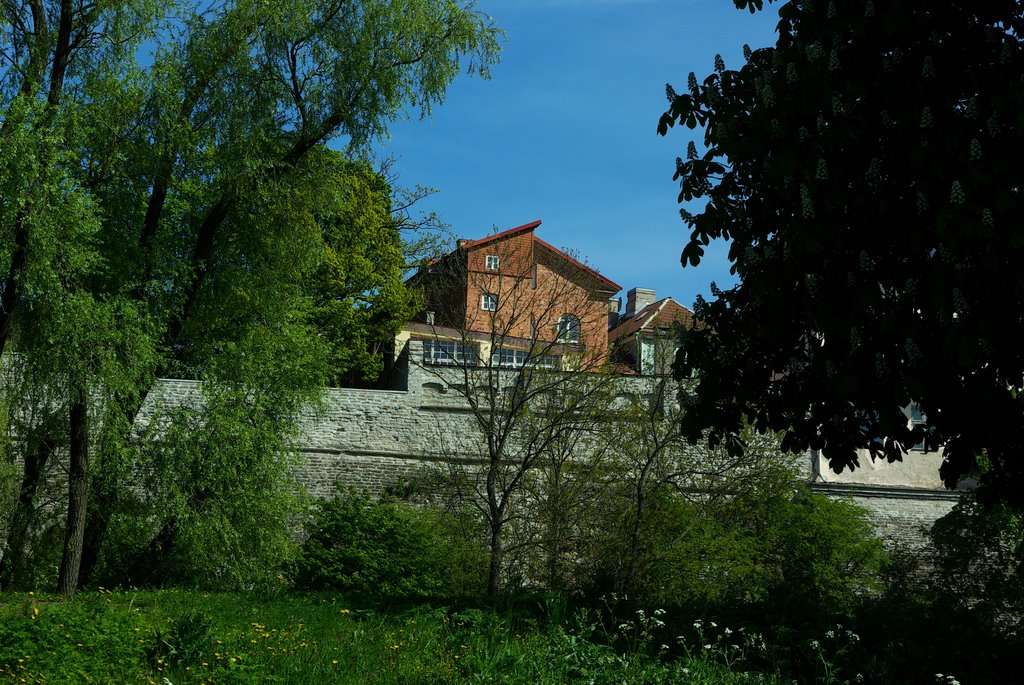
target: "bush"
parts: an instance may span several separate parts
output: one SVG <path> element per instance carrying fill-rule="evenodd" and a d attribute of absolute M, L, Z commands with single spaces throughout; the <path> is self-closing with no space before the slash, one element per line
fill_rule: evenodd
<path fill-rule="evenodd" d="M 753 504 L 755 524 L 749 532 L 759 540 L 758 565 L 761 570 L 760 586 L 764 595 L 777 612 L 799 616 L 814 613 L 840 613 L 846 611 L 862 595 L 879 589 L 879 574 L 886 559 L 883 544 L 874 534 L 862 508 L 848 501 L 837 500 L 802 490 L 795 498 L 772 502 L 764 501 Z"/>
<path fill-rule="evenodd" d="M 745 494 L 711 505 L 696 506 L 674 492 L 664 491 L 650 498 L 639 551 L 627 549 L 623 530 L 633 526 L 632 511 L 620 516 L 612 511 L 596 561 L 594 575 L 597 593 L 611 589 L 626 593 L 633 599 L 653 606 L 732 607 L 754 604 L 769 606 L 780 621 L 791 615 L 809 615 L 824 607 L 828 613 L 847 609 L 857 597 L 878 586 L 877 577 L 885 558 L 882 542 L 875 537 L 862 509 L 854 505 L 805 491 Z M 631 585 L 616 585 L 610 581 L 623 579 L 622 561 L 633 556 Z"/>
<path fill-rule="evenodd" d="M 335 499 L 319 504 L 300 558 L 297 584 L 306 589 L 332 589 L 382 596 L 415 597 L 468 594 L 482 590 L 486 557 L 485 552 L 473 543 L 475 536 L 467 535 L 460 521 L 448 514 L 432 509 L 417 509 L 403 502 L 371 500 L 367 495 L 349 490 Z"/>
<path fill-rule="evenodd" d="M 973 496 L 964 496 L 950 513 L 935 522 L 930 534 L 934 549 L 933 587 L 943 588 L 943 598 L 958 608 L 969 609 L 985 622 L 1014 632 L 1018 631 L 1024 614 L 1024 573 L 1021 568 L 1021 559 L 1024 552 L 1024 520 L 1021 513 L 999 503 L 986 508 Z"/>

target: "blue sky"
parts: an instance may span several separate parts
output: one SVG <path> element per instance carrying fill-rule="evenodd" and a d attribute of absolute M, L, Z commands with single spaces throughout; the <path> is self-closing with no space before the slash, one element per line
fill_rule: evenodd
<path fill-rule="evenodd" d="M 676 128 L 665 138 L 655 135 L 658 118 L 666 108 L 665 83 L 683 90 L 690 70 L 701 79 L 712 71 L 714 54 L 721 53 L 728 67 L 740 67 L 744 42 L 757 49 L 774 43 L 775 7 L 753 15 L 736 9 L 730 0 L 481 0 L 479 6 L 508 34 L 501 62 L 493 69 L 491 81 L 461 77 L 428 119 L 398 122 L 377 152 L 394 158 L 401 186 L 426 185 L 439 190 L 421 206 L 439 214 L 459 237 L 477 238 L 537 219 L 544 221 L 536 235 L 559 247 L 572 248 L 591 265 L 624 288 L 650 287 L 689 306 L 698 293 L 709 295 L 709 282 L 731 285 L 725 245 L 713 246 L 699 268 L 680 267 L 679 256 L 688 233 L 678 215 L 677 186 L 672 180 L 675 156 L 683 155 L 691 137 L 699 142 L 699 132 Z"/>

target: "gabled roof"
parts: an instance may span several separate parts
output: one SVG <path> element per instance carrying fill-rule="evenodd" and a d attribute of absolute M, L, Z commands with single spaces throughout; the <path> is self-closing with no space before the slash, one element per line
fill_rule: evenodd
<path fill-rule="evenodd" d="M 669 328 L 676 322 L 688 327 L 693 319 L 693 312 L 669 297 L 664 298 L 646 306 L 630 318 L 622 319 L 609 331 L 609 342 L 613 342 L 618 339 L 639 332 L 651 332 L 659 328 Z"/>
<path fill-rule="evenodd" d="M 535 221 L 516 227 L 476 240 L 468 240 L 461 246 L 466 249 L 479 247 L 498 240 L 510 237 L 516 234 L 526 232 L 531 232 L 542 224 L 542 220 L 535 220 Z"/>
<path fill-rule="evenodd" d="M 608 287 L 613 293 L 622 290 L 621 286 L 590 267 L 580 262 L 566 253 L 534 235 L 533 241 L 556 255 L 581 269 Z M 463 249 L 475 249 L 499 240 L 507 238 L 522 233 L 532 232 L 542 224 L 540 219 L 535 221 L 494 234 L 477 240 L 465 241 L 462 245 Z"/>

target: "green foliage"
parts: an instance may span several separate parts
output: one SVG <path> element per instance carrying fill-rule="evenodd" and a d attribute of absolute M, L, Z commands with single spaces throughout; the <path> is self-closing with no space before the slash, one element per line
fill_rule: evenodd
<path fill-rule="evenodd" d="M 115 541 L 106 568 L 137 542 L 141 556 L 186 565 L 149 574 L 222 586 L 249 583 L 262 567 L 275 574 L 288 556 L 282 543 L 289 485 L 281 476 L 296 412 L 328 381 L 349 372 L 371 376 L 377 363 L 370 355 L 409 305 L 400 281 L 402 247 L 387 184 L 355 159 L 411 109 L 427 114 L 462 69 L 485 76 L 498 53 L 501 34 L 470 0 L 366 0 L 350 3 L 292 0 L 270 3 L 242 0 L 200 6 L 126 0 L 78 6 L 73 3 L 7 3 L 0 14 L 0 260 L 0 355 L 16 348 L 20 377 L 4 385 L 2 403 L 24 440 L 7 461 L 55 468 L 44 456 L 66 448 L 70 414 L 89 427 L 88 440 L 78 440 L 76 474 L 88 470 L 91 498 L 85 542 L 70 539 L 69 558 L 82 554 L 85 575 L 121 524 L 136 535 L 146 528 L 125 519 L 145 515 L 152 539 Z M 167 440 L 152 448 L 134 449 L 132 424 L 158 376 L 186 377 L 215 383 L 204 405 L 178 417 L 175 407 L 159 408 L 185 425 L 161 426 Z M 11 516 L 21 529 L 39 503 L 31 492 Z M 140 477 L 169 499 L 166 508 L 154 496 L 133 502 Z M 347 157 L 327 150 L 329 141 L 348 143 Z M 248 501 L 255 495 L 268 498 L 262 517 Z M 19 551 L 32 541 L 24 534 L 12 542 Z M 20 555 L 4 555 L 4 566 L 20 563 Z M 0 568 L 0 583 L 19 573 Z M 207 552 L 213 569 L 197 569 Z"/>
<path fill-rule="evenodd" d="M 794 617 L 813 615 L 817 613 L 838 615 L 852 608 L 858 596 L 879 590 L 878 575 L 886 558 L 882 542 L 875 536 L 864 509 L 848 501 L 834 500 L 824 495 L 803 491 L 791 499 L 741 503 L 742 517 L 750 517 L 745 532 L 758 540 L 756 586 L 760 585 L 761 600 L 774 608 L 780 618 L 787 614 Z"/>
<path fill-rule="evenodd" d="M 881 541 L 875 538 L 863 510 L 850 503 L 807 492 L 763 491 L 739 494 L 713 506 L 698 506 L 670 490 L 661 490 L 648 499 L 639 537 L 640 549 L 628 548 L 636 510 L 610 510 L 595 564 L 596 586 L 616 588 L 638 601 L 663 606 L 727 607 L 764 606 L 780 621 L 832 613 L 840 614 L 854 605 L 859 595 L 878 589 L 878 575 L 885 558 Z M 635 577 L 628 586 L 621 585 L 625 559 L 634 558 L 631 570 Z"/>
<path fill-rule="evenodd" d="M 970 495 L 961 499 L 950 513 L 936 521 L 930 532 L 934 550 L 932 580 L 935 586 L 943 588 L 944 601 L 954 603 L 959 609 L 968 609 L 984 623 L 1001 626 L 1004 630 L 1019 634 L 1021 620 L 1024 615 L 1024 575 L 1021 556 L 1024 551 L 1024 529 L 1021 512 L 1002 504 L 986 507 Z"/>
<path fill-rule="evenodd" d="M 521 597 L 511 606 L 407 606 L 398 610 L 390 599 L 378 605 L 358 605 L 337 594 L 214 594 L 179 591 L 117 593 L 84 591 L 70 601 L 46 596 L 0 594 L 0 683 L 76 681 L 104 682 L 241 683 L 459 683 L 560 684 L 575 682 L 654 684 L 813 683 L 894 682 L 951 685 L 955 682 L 990 684 L 1015 681 L 1021 645 L 1000 635 L 992 626 L 965 623 L 952 616 L 930 620 L 901 606 L 878 604 L 882 622 L 778 626 L 762 608 L 744 614 L 739 622 L 689 618 L 671 610 L 629 607 L 578 608 L 561 615 L 530 611 L 531 601 Z"/>
<path fill-rule="evenodd" d="M 373 501 L 366 494 L 350 491 L 318 505 L 299 564 L 298 583 L 301 587 L 316 589 L 328 588 L 377 596 L 409 597 L 444 596 L 478 592 L 482 589 L 486 562 L 485 551 L 476 545 L 475 536 L 466 535 L 464 523 L 441 511 L 414 508 L 401 502 Z"/>
<path fill-rule="evenodd" d="M 398 223 L 392 213 L 391 202 L 392 190 L 384 178 L 363 163 L 352 163 L 340 158 L 331 161 L 328 153 L 328 161 L 320 201 L 325 208 L 317 221 L 322 230 L 324 251 L 318 265 L 303 277 L 303 289 L 311 300 L 309 319 L 328 343 L 332 385 L 340 385 L 344 376 L 351 375 L 368 380 L 375 380 L 382 368 L 381 345 L 394 338 L 401 324 L 413 315 L 413 298 L 404 283 L 406 260 Z M 328 200 L 322 199 L 325 192 L 334 195 Z"/>
<path fill-rule="evenodd" d="M 212 648 L 213 642 L 211 635 L 212 620 L 206 615 L 189 611 L 171 622 L 169 626 L 157 628 L 154 632 L 152 645 L 147 651 L 150 667 L 157 671 L 166 668 L 185 668 L 202 662 L 204 656 L 213 657 Z"/>
<path fill-rule="evenodd" d="M 26 599 L 0 607 L 0 682 L 40 682 L 64 680 L 103 682 L 127 682 L 124 675 L 139 673 L 141 651 L 138 644 L 139 629 L 131 611 L 124 604 L 108 605 L 102 602 L 63 604 L 44 601 L 29 594 Z"/>
<path fill-rule="evenodd" d="M 202 386 L 202 407 L 181 407 L 154 419 L 146 440 L 140 441 L 142 462 L 146 466 L 137 500 L 118 519 L 121 528 L 114 531 L 125 546 L 110 545 L 111 556 L 104 559 L 108 580 L 131 585 L 176 584 L 214 589 L 281 586 L 298 551 L 291 525 L 304 513 L 304 500 L 296 494 L 288 469 L 294 458 L 288 447 L 295 430 L 294 417 L 299 406 L 287 407 L 288 400 L 301 404 L 295 387 L 285 391 L 275 382 L 263 391 L 211 382 Z"/>
<path fill-rule="evenodd" d="M 670 105 L 659 124 L 661 134 L 676 123 L 704 127 L 703 152 L 691 141 L 685 158 L 676 162 L 683 218 L 691 232 L 683 252 L 683 263 L 698 265 L 712 239 L 730 240 L 729 257 L 740 284 L 695 305 L 696 326 L 686 334 L 680 376 L 700 379 L 685 422 L 694 441 L 710 428 L 710 441 L 741 449 L 739 431 L 747 416 L 762 430 L 784 432 L 787 450 L 821 449 L 834 468 L 856 467 L 858 447 L 895 461 L 922 438 L 929 449 L 944 448 L 943 478 L 950 487 L 975 469 L 976 455 L 984 453 L 991 465 L 981 482 L 1014 501 L 1023 502 L 1024 395 L 1017 392 L 1024 369 L 1018 349 L 1024 326 L 1019 316 L 1024 243 L 1019 238 L 1022 127 L 1024 92 L 1017 86 L 1024 61 L 1024 45 L 1016 28 L 1024 18 L 1020 2 L 917 1 L 882 7 L 879 3 L 787 2 L 781 5 L 776 46 L 746 53 L 746 63 L 731 71 L 717 57 L 714 72 L 701 82 L 691 73 L 685 92 L 668 89 Z M 910 428 L 903 410 L 915 400 L 927 416 L 927 428 Z"/>

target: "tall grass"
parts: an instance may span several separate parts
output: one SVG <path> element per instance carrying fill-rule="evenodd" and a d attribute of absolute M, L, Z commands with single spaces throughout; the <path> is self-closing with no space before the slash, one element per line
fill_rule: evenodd
<path fill-rule="evenodd" d="M 782 683 L 772 675 L 744 670 L 738 662 L 726 663 L 719 654 L 654 643 L 669 637 L 639 624 L 606 627 L 597 613 L 580 610 L 566 620 L 549 620 L 542 610 L 445 607 L 422 604 L 411 607 L 360 606 L 331 594 L 265 596 L 167 591 L 113 593 L 104 590 L 82 594 L 71 600 L 33 594 L 0 596 L 0 682 L 169 683 L 359 683 L 431 684 L 450 683 Z"/>

